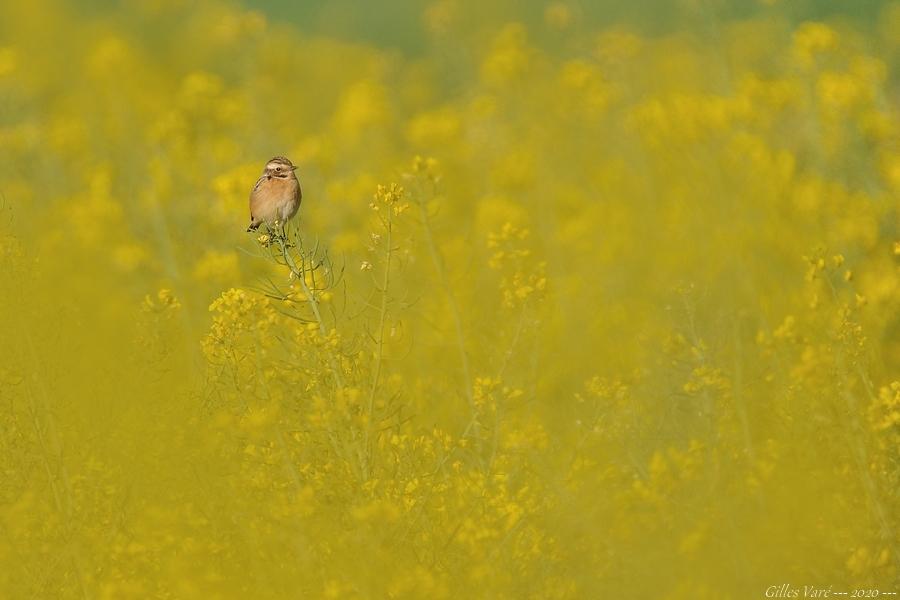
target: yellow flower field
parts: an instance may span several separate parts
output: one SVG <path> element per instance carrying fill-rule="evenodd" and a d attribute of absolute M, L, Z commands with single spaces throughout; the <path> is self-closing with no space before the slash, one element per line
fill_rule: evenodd
<path fill-rule="evenodd" d="M 510 598 L 745 599 L 776 597 L 894 597 L 900 586 L 900 1 L 681 0 L 636 2 L 404 0 L 390 3 L 139 0 L 132 2 L 40 0 L 0 4 L 0 599 Z M 248 195 L 266 160 L 278 154 L 297 164 L 304 201 L 286 239 L 264 229 L 247 234 Z"/>

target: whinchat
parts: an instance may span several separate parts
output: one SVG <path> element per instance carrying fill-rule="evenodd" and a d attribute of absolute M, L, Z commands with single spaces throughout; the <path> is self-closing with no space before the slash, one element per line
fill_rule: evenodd
<path fill-rule="evenodd" d="M 250 224 L 247 231 L 254 231 L 264 222 L 270 229 L 279 226 L 283 229 L 285 225 L 298 211 L 302 197 L 301 187 L 295 173 L 296 168 L 288 158 L 279 156 L 271 159 L 266 163 L 262 174 L 251 191 L 249 200 L 250 212 Z"/>

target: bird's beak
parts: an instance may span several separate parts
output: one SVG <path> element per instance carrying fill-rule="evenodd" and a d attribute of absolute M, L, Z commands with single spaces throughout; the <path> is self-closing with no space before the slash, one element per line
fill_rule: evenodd
<path fill-rule="evenodd" d="M 294 165 L 296 166 L 292 166 L 291 169 L 293 171 L 297 170 L 298 166 Z"/>

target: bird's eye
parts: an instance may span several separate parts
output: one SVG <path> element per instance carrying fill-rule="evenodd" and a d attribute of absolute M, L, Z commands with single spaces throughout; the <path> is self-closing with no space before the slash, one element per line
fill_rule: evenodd
<path fill-rule="evenodd" d="M 281 167 L 280 166 L 276 166 L 275 170 L 278 171 L 282 170 L 281 169 Z"/>

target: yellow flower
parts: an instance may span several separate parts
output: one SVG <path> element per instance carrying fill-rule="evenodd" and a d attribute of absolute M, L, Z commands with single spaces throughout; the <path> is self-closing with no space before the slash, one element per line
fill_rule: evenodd
<path fill-rule="evenodd" d="M 545 7 L 544 16 L 544 20 L 547 25 L 553 29 L 562 30 L 566 29 L 571 24 L 572 18 L 572 12 L 569 6 L 562 2 L 553 2 Z"/>
<path fill-rule="evenodd" d="M 0 78 L 10 75 L 16 70 L 18 63 L 18 57 L 16 52 L 13 48 L 7 47 L 0 47 Z"/>
<path fill-rule="evenodd" d="M 236 254 L 232 252 L 220 252 L 212 250 L 208 250 L 195 262 L 192 274 L 195 279 L 202 280 L 208 280 L 220 282 L 232 282 L 236 280 L 239 274 L 238 259 Z M 265 244 L 268 240 L 268 235 L 263 235 L 258 238 L 260 243 Z M 267 238 L 265 241 L 261 238 Z"/>
<path fill-rule="evenodd" d="M 822 23 L 808 22 L 800 25 L 794 33 L 792 50 L 795 58 L 801 65 L 808 67 L 812 66 L 817 56 L 825 52 L 835 49 L 838 44 L 838 35 L 833 29 Z"/>

